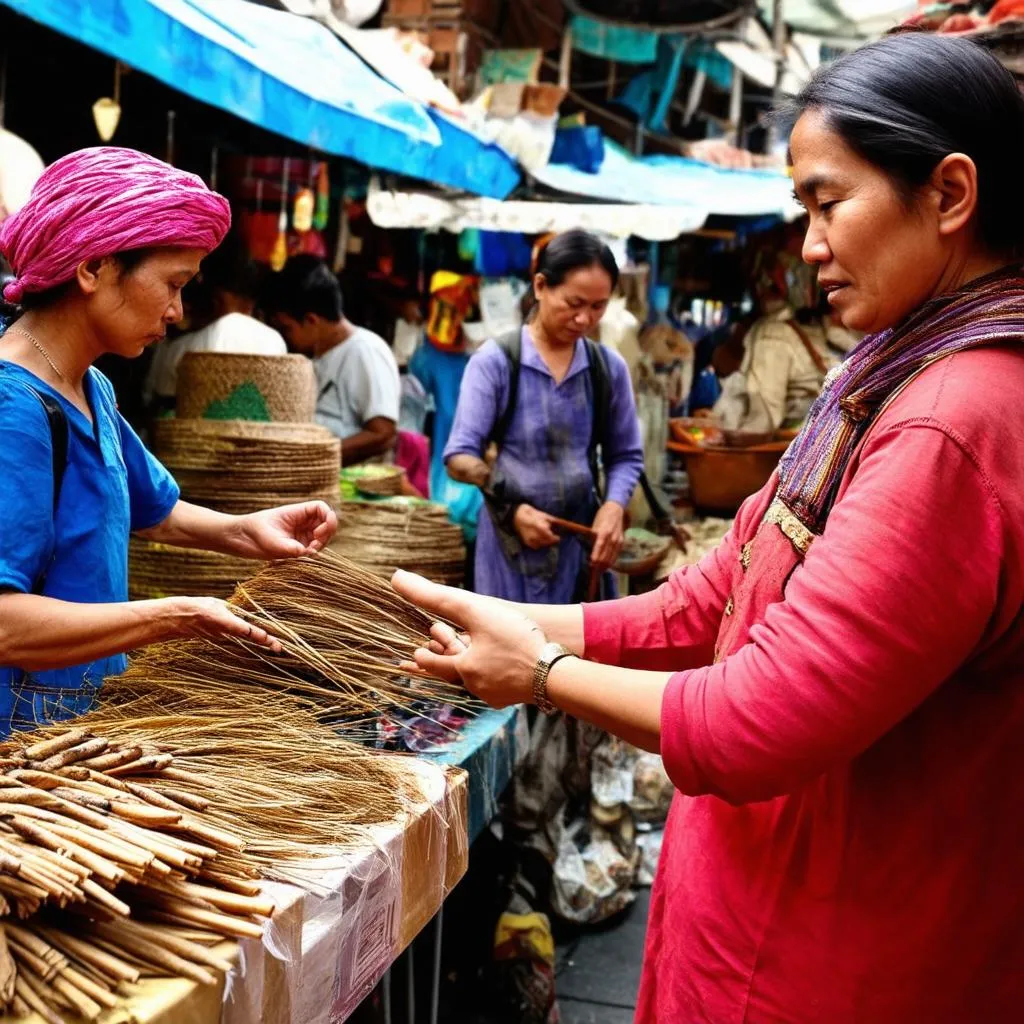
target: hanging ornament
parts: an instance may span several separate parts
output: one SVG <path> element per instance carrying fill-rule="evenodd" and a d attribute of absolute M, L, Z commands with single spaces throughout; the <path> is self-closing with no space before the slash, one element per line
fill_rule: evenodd
<path fill-rule="evenodd" d="M 283 164 L 283 170 L 281 192 L 281 200 L 278 225 L 278 233 L 270 257 L 270 264 L 273 271 L 278 272 L 283 269 L 287 261 L 288 255 L 287 234 L 288 224 L 287 203 L 289 191 L 289 159 L 285 158 Z"/>
<path fill-rule="evenodd" d="M 307 233 L 312 227 L 315 202 L 314 192 L 309 187 L 303 187 L 297 193 L 295 198 L 292 222 L 293 229 L 300 234 Z"/>
<path fill-rule="evenodd" d="M 121 115 L 120 93 L 121 67 L 120 62 L 116 60 L 115 64 L 114 97 L 102 97 L 93 104 L 92 111 L 98 135 L 103 142 L 109 142 L 113 137 L 118 127 Z"/>
<path fill-rule="evenodd" d="M 313 225 L 318 231 L 324 231 L 328 225 L 329 217 L 330 186 L 326 161 L 321 161 L 319 168 L 317 186 L 316 207 L 314 216 Z"/>

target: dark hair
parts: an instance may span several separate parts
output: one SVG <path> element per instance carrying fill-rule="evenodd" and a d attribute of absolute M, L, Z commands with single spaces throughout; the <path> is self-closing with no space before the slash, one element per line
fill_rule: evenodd
<path fill-rule="evenodd" d="M 300 322 L 308 315 L 314 314 L 332 322 L 340 321 L 343 314 L 342 292 L 338 279 L 323 260 L 310 254 L 299 254 L 289 259 L 284 268 L 269 280 L 263 307 L 269 315 L 285 314 Z"/>
<path fill-rule="evenodd" d="M 1024 197 L 1019 184 L 1020 167 L 1024 164 L 1024 101 L 1013 77 L 991 53 L 969 40 L 917 33 L 901 33 L 868 45 L 820 69 L 785 112 L 795 119 L 807 111 L 820 111 L 827 123 L 854 151 L 885 172 L 909 201 L 947 154 L 962 153 L 974 160 L 978 175 L 978 231 L 981 242 L 997 255 L 1017 254 L 1024 246 Z"/>
<path fill-rule="evenodd" d="M 206 289 L 212 291 L 220 290 L 255 301 L 259 295 L 262 283 L 261 266 L 249 256 L 248 248 L 241 237 L 231 232 L 220 245 L 202 261 L 201 278 Z"/>
<path fill-rule="evenodd" d="M 536 272 L 543 275 L 547 284 L 552 287 L 560 286 L 569 274 L 577 270 L 598 266 L 605 270 L 611 280 L 612 289 L 618 284 L 619 270 L 610 248 L 596 236 L 581 229 L 572 229 L 556 236 L 542 249 L 537 258 Z"/>

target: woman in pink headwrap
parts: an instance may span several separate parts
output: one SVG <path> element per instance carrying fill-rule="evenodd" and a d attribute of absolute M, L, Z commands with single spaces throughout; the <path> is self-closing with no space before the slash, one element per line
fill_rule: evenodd
<path fill-rule="evenodd" d="M 124 652 L 155 641 L 184 636 L 236 636 L 276 650 L 278 641 L 240 618 L 222 601 L 204 597 L 127 601 L 127 542 L 132 531 L 152 540 L 264 560 L 310 555 L 321 549 L 337 527 L 334 512 L 323 502 L 307 502 L 243 516 L 228 516 L 180 501 L 178 486 L 118 413 L 111 384 L 92 364 L 105 353 L 136 358 L 182 316 L 181 290 L 228 231 L 231 216 L 227 202 L 196 177 L 139 152 L 101 147 L 70 154 L 42 175 L 26 207 L 0 225 L 0 249 L 17 275 L 3 292 L 22 312 L 0 338 L 0 598 L 0 733 L 74 715 L 86 709 L 104 677 L 124 669 Z"/>

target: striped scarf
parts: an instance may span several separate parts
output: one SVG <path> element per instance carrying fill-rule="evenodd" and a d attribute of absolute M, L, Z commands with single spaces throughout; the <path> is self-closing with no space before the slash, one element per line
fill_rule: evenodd
<path fill-rule="evenodd" d="M 850 458 L 885 403 L 910 378 L 929 363 L 969 348 L 1024 339 L 1024 268 L 1017 264 L 976 280 L 959 291 L 928 301 L 900 326 L 865 338 L 838 369 L 832 371 L 809 413 L 806 424 L 781 460 L 777 498 L 813 534 L 821 534 Z"/>

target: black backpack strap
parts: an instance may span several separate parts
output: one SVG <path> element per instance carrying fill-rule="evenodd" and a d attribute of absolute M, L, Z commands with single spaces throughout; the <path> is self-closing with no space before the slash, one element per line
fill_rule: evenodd
<path fill-rule="evenodd" d="M 491 433 L 490 441 L 500 449 L 508 433 L 516 407 L 521 364 L 522 339 L 520 329 L 515 329 L 494 340 L 505 355 L 509 365 L 508 395 L 505 407 L 498 418 Z"/>
<path fill-rule="evenodd" d="M 611 385 L 610 372 L 605 354 L 600 344 L 589 339 L 584 339 L 587 349 L 591 387 L 592 415 L 591 433 L 587 455 L 596 490 L 601 497 L 599 448 L 603 457 L 606 438 L 606 429 L 610 421 Z"/>
<path fill-rule="evenodd" d="M 51 436 L 53 483 L 52 508 L 55 521 L 64 477 L 67 465 L 69 440 L 69 429 L 67 419 L 60 402 L 52 396 L 30 387 L 30 389 L 42 405 L 47 418 Z M 51 555 L 46 567 L 34 584 L 32 593 L 40 594 L 44 587 L 50 564 L 55 556 L 55 550 Z"/>

